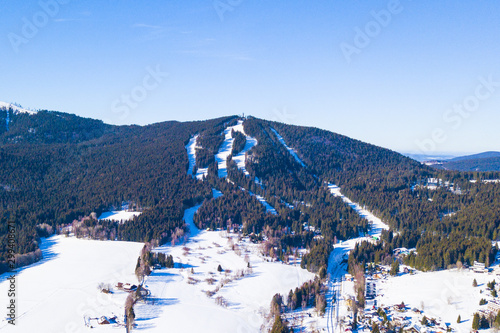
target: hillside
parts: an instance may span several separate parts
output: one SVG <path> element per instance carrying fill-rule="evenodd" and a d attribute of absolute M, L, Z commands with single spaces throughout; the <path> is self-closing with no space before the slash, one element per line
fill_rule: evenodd
<path fill-rule="evenodd" d="M 15 219 L 18 234 L 17 265 L 23 266 L 39 259 L 39 237 L 71 230 L 80 238 L 121 240 L 161 244 L 182 239 L 188 230 L 183 220 L 185 209 L 202 204 L 194 218 L 197 227 L 210 230 L 236 228 L 257 242 L 264 241 L 264 253 L 281 261 L 299 249 L 310 249 L 301 262 L 303 266 L 314 272 L 326 267 L 332 244 L 368 232 L 370 227 L 341 197 L 331 195 L 328 184 L 338 184 L 346 196 L 364 206 L 388 223 L 398 235 L 384 231 L 385 246 L 366 249 L 366 256 L 392 257 L 392 249 L 399 246 L 416 247 L 419 251 L 419 258 L 410 258 L 411 264 L 426 269 L 438 269 L 454 263 L 478 260 L 488 263 L 493 253 L 489 240 L 496 239 L 500 230 L 496 217 L 500 211 L 498 188 L 495 184 L 470 183 L 473 174 L 437 171 L 392 151 L 320 129 L 294 126 L 252 118 L 242 119 L 235 116 L 196 122 L 166 122 L 145 126 L 115 126 L 65 113 L 42 111 L 33 114 L 10 112 L 8 129 L 0 133 L 0 230 L 2 271 L 6 270 L 7 219 Z M 120 210 L 124 205 L 141 213 L 124 223 L 97 219 L 103 212 Z M 462 194 L 444 187 L 434 190 L 427 188 L 428 178 L 440 178 L 455 184 Z M 466 236 L 460 231 L 468 229 L 467 246 L 457 246 Z M 0 114 L 0 124 L 6 124 L 6 112 Z M 225 194 L 213 200 L 213 189 Z M 444 218 L 450 211 L 459 213 Z"/>

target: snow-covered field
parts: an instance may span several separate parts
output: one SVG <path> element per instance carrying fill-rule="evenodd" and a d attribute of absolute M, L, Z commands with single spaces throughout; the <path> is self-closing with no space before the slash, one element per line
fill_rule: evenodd
<path fill-rule="evenodd" d="M 193 225 L 193 217 L 199 206 L 186 210 L 184 217 L 190 228 L 191 236 L 187 244 L 176 246 L 164 246 L 156 249 L 156 251 L 172 255 L 177 268 L 156 270 L 146 279 L 146 287 L 151 291 L 152 301 L 136 305 L 137 329 L 150 329 L 154 331 L 189 332 L 259 332 L 265 321 L 263 315 L 268 312 L 271 299 L 275 293 L 287 294 L 291 290 L 314 278 L 314 274 L 295 266 L 271 262 L 261 256 L 259 245 L 250 243 L 248 239 L 238 239 L 237 235 L 219 231 L 200 231 Z M 217 270 L 219 265 L 223 268 L 222 273 Z M 220 195 L 220 191 L 213 194 Z"/>
<path fill-rule="evenodd" d="M 445 322 L 462 332 L 470 332 L 473 314 L 481 308 L 487 308 L 479 305 L 480 298 L 487 298 L 486 283 L 495 279 L 495 275 L 475 273 L 466 269 L 460 270 L 454 269 L 435 272 L 411 274 L 390 278 L 377 282 L 377 294 L 382 295 L 377 298 L 379 305 L 388 305 L 399 304 L 403 301 L 408 307 L 423 310 L 427 317 L 441 318 Z M 474 277 L 478 283 L 478 287 L 472 287 Z M 461 324 L 457 324 L 457 318 L 460 314 L 462 320 Z"/>
<path fill-rule="evenodd" d="M 117 281 L 125 282 L 138 283 L 134 273 L 138 255 L 143 244 L 126 242 L 81 240 L 73 237 L 55 236 L 42 241 L 41 247 L 44 257 L 43 261 L 21 269 L 17 276 L 18 305 L 16 326 L 12 326 L 5 321 L 5 310 L 0 321 L 0 331 L 5 332 L 85 332 L 89 330 L 84 326 L 84 316 L 95 317 L 117 315 L 123 315 L 123 308 L 126 296 L 125 292 L 116 292 L 109 296 L 98 291 L 97 287 L 100 282 L 109 283 L 114 286 Z M 5 301 L 9 284 L 6 278 L 11 274 L 3 274 L 0 278 L 0 294 Z M 112 329 L 111 325 L 101 329 Z M 2 307 L 6 304 L 2 302 Z"/>
<path fill-rule="evenodd" d="M 259 255 L 258 245 L 251 244 L 246 240 L 238 241 L 234 235 L 228 239 L 224 233 L 213 231 L 201 231 L 186 244 L 174 247 L 166 246 L 156 250 L 173 255 L 177 268 L 156 270 L 146 279 L 146 287 L 152 292 L 153 302 L 138 304 L 135 309 L 137 317 L 138 330 L 150 328 L 154 331 L 193 332 L 201 331 L 208 332 L 258 332 L 265 321 L 262 315 L 268 313 L 270 301 L 275 293 L 287 294 L 289 290 L 299 286 L 303 283 L 314 278 L 314 275 L 298 267 L 278 263 L 268 262 Z M 217 297 L 222 297 L 224 305 L 217 305 Z M 217 272 L 218 264 L 225 271 Z M 214 292 L 219 289 L 214 295 L 210 296 L 206 292 Z M 232 250 L 233 241 L 236 246 L 236 251 Z M 251 271 L 247 268 L 247 259 L 250 264 Z M 245 274 L 242 278 L 241 273 Z"/>
<path fill-rule="evenodd" d="M 261 255 L 260 245 L 251 243 L 248 239 L 239 239 L 237 235 L 219 231 L 200 231 L 195 226 L 192 218 L 201 204 L 185 211 L 184 218 L 190 228 L 190 237 L 185 244 L 174 246 L 166 245 L 154 250 L 173 255 L 176 268 L 155 270 L 145 281 L 145 287 L 151 291 L 151 297 L 135 306 L 137 331 L 166 332 L 260 332 L 262 325 L 269 323 L 265 317 L 269 310 L 270 301 L 275 293 L 287 294 L 291 290 L 314 278 L 313 274 L 294 265 L 287 265 L 271 261 Z M 10 332 L 84 332 L 91 329 L 85 326 L 85 319 L 92 318 L 93 331 L 124 330 L 122 325 L 98 325 L 96 319 L 102 316 L 117 316 L 119 321 L 123 321 L 124 305 L 127 294 L 115 288 L 112 295 L 102 294 L 96 287 L 102 282 L 115 286 L 117 282 L 137 284 L 137 279 L 134 274 L 136 262 L 143 244 L 124 242 L 82 240 L 73 237 L 55 236 L 43 241 L 41 246 L 45 259 L 38 263 L 22 269 L 18 276 L 18 318 L 16 328 L 8 324 L 4 317 L 0 323 L 0 329 Z M 0 277 L 0 294 L 6 295 L 9 283 L 7 273 Z M 223 195 L 220 191 L 213 189 L 214 198 Z M 223 270 L 218 272 L 219 264 Z"/>
<path fill-rule="evenodd" d="M 140 215 L 141 213 L 142 212 L 128 211 L 121 210 L 123 211 L 115 211 L 105 212 L 100 215 L 98 219 L 101 220 L 114 220 L 118 221 L 123 222 L 130 220 L 131 220 L 136 216 Z"/>

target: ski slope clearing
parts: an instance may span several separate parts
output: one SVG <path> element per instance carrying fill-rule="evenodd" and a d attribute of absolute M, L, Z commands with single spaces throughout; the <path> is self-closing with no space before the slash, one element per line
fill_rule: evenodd
<path fill-rule="evenodd" d="M 329 332 L 338 332 L 339 328 L 338 324 L 340 318 L 347 318 L 350 314 L 345 300 L 354 295 L 354 286 L 353 282 L 346 282 L 345 277 L 347 273 L 347 263 L 349 252 L 355 248 L 356 244 L 363 242 L 363 241 L 374 242 L 374 238 L 380 238 L 382 230 L 389 230 L 388 225 L 368 211 L 342 194 L 339 187 L 333 184 L 327 184 L 332 194 L 339 197 L 350 206 L 362 217 L 368 220 L 371 227 L 367 235 L 363 237 L 359 237 L 347 240 L 334 245 L 334 248 L 329 257 L 328 270 L 330 278 L 328 282 L 329 286 L 329 290 L 326 296 L 327 303 L 326 314 L 322 317 L 316 316 L 313 310 L 299 311 L 287 316 L 290 320 L 296 329 L 310 331 L 312 328 Z"/>
<path fill-rule="evenodd" d="M 275 134 L 279 141 L 289 152 L 302 167 L 306 167 L 306 166 L 303 161 L 299 158 L 295 150 L 291 148 L 288 146 L 287 145 L 284 139 L 279 134 L 275 129 L 271 128 L 271 131 Z"/>
<path fill-rule="evenodd" d="M 241 132 L 246 138 L 246 143 L 244 149 L 239 153 L 232 158 L 236 163 L 239 169 L 243 171 L 245 175 L 249 175 L 248 171 L 247 171 L 245 166 L 246 160 L 246 153 L 258 143 L 256 139 L 247 135 L 244 131 L 243 124 L 243 120 L 239 120 L 236 125 L 228 127 L 224 131 L 225 138 L 218 152 L 215 156 L 215 158 L 218 164 L 218 172 L 219 178 L 223 178 L 227 177 L 227 158 L 231 155 L 234 141 L 232 137 L 232 130 L 237 132 Z"/>
<path fill-rule="evenodd" d="M 341 197 L 342 200 L 350 206 L 362 217 L 368 220 L 370 224 L 371 228 L 370 232 L 369 232 L 372 237 L 380 238 L 380 233 L 381 235 L 382 230 L 389 230 L 389 226 L 380 219 L 364 208 L 363 208 L 357 203 L 352 202 L 351 200 L 342 194 L 339 187 L 333 184 L 328 184 L 328 187 L 333 195 L 336 196 Z"/>
<path fill-rule="evenodd" d="M 12 109 L 14 113 L 23 113 L 33 115 L 37 113 L 36 111 L 33 111 L 21 108 L 10 103 L 2 102 L 0 100 L 0 109 L 6 110 L 8 109 Z"/>
<path fill-rule="evenodd" d="M 196 149 L 198 149 L 201 147 L 197 146 L 197 140 L 199 136 L 200 135 L 195 135 L 190 139 L 188 143 L 185 147 L 188 155 L 189 165 L 187 173 L 192 176 L 199 180 L 201 180 L 208 175 L 208 168 L 198 168 L 195 175 L 193 175 L 193 172 L 196 165 Z"/>
<path fill-rule="evenodd" d="M 127 293 L 114 290 L 113 294 L 103 294 L 96 288 L 100 282 L 108 283 L 113 286 L 119 281 L 124 282 L 137 283 L 134 271 L 138 256 L 143 244 L 128 242 L 83 240 L 72 237 L 54 236 L 42 241 L 41 247 L 44 259 L 40 262 L 22 269 L 17 276 L 18 295 L 17 299 L 18 309 L 16 326 L 12 326 L 5 321 L 5 313 L 1 314 L 0 331 L 5 332 L 88 332 L 84 324 L 84 316 L 95 317 L 116 315 L 123 321 L 124 305 Z M 5 280 L 10 274 L 6 273 L 0 277 L 0 294 L 5 301 L 9 282 Z M 97 331 L 113 329 L 113 325 L 103 325 Z"/>
<path fill-rule="evenodd" d="M 255 196 L 256 197 L 258 201 L 262 203 L 266 209 L 266 212 L 269 213 L 274 214 L 272 215 L 277 215 L 277 213 L 276 209 L 269 204 L 262 196 L 254 194 L 255 193 L 249 192 L 250 194 Z"/>
<path fill-rule="evenodd" d="M 112 220 L 119 221 L 122 223 L 131 220 L 135 217 L 140 215 L 141 213 L 142 212 L 126 211 L 112 211 L 108 212 L 105 212 L 100 215 L 98 219 L 99 220 Z"/>
<path fill-rule="evenodd" d="M 164 246 L 156 249 L 156 251 L 172 255 L 176 264 L 176 268 L 155 270 L 146 280 L 146 287 L 151 291 L 152 300 L 135 306 L 137 329 L 141 330 L 181 332 L 259 332 L 265 321 L 262 315 L 268 312 L 271 299 L 275 293 L 287 294 L 289 290 L 299 286 L 303 283 L 314 278 L 314 274 L 295 266 L 272 262 L 261 256 L 259 245 L 251 243 L 247 238 L 239 239 L 237 235 L 219 231 L 201 231 L 193 232 L 195 228 L 192 218 L 194 209 L 184 215 L 193 235 L 186 244 L 177 246 Z M 220 264 L 222 271 L 217 271 Z"/>
<path fill-rule="evenodd" d="M 277 215 L 277 213 L 276 209 L 269 204 L 262 196 L 254 194 L 253 192 L 249 191 L 247 192 L 252 196 L 253 196 L 266 208 L 266 212 L 275 215 Z M 239 187 L 241 191 L 246 191 L 246 189 L 241 187 Z"/>
<path fill-rule="evenodd" d="M 188 155 L 188 159 L 189 163 L 187 174 L 192 176 L 193 175 L 193 171 L 196 163 L 196 142 L 198 138 L 197 134 L 190 139 L 188 143 L 185 147 Z"/>
<path fill-rule="evenodd" d="M 254 146 L 256 146 L 258 142 L 257 139 L 247 135 L 244 131 L 243 126 L 241 120 L 234 128 L 235 131 L 238 131 L 245 135 L 246 139 L 246 143 L 244 149 L 237 154 L 238 155 L 233 156 L 233 159 L 237 165 L 238 169 L 242 170 L 245 175 L 248 176 L 250 175 L 246 169 L 245 163 L 246 165 L 246 153 L 251 150 Z"/>

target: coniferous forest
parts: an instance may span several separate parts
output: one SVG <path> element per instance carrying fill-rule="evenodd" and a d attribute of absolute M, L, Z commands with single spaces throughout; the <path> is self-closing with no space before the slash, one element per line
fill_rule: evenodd
<path fill-rule="evenodd" d="M 369 225 L 354 210 L 329 192 L 326 181 L 339 185 L 346 196 L 366 207 L 389 224 L 392 231 L 384 233 L 378 244 L 361 244 L 353 252 L 349 263 L 384 262 L 397 247 L 416 247 L 418 254 L 406 257 L 407 264 L 423 270 L 441 269 L 460 262 L 469 264 L 476 260 L 490 264 L 497 250 L 490 243 L 500 237 L 500 184 L 482 184 L 481 179 L 499 179 L 500 173 L 457 172 L 432 169 L 392 151 L 319 129 L 288 125 L 251 118 L 244 120 L 244 131 L 259 143 L 247 153 L 246 176 L 229 157 L 228 180 L 218 178 L 215 156 L 224 139 L 223 129 L 236 123 L 237 116 L 194 122 L 166 122 L 145 126 L 111 126 L 100 121 L 58 112 L 41 111 L 34 115 L 11 113 L 9 131 L 0 125 L 0 271 L 6 271 L 7 219 L 12 218 L 16 225 L 18 264 L 23 265 L 40 259 L 39 239 L 71 225 L 77 236 L 98 239 L 124 240 L 162 244 L 182 237 L 187 230 L 182 218 L 185 209 L 204 202 L 194 219 L 199 228 L 219 229 L 234 228 L 262 243 L 267 255 L 282 261 L 302 247 L 310 250 L 302 259 L 302 266 L 316 272 L 326 267 L 332 246 L 339 240 L 355 237 L 368 231 Z M 206 181 L 197 180 L 187 174 L 189 164 L 185 146 L 193 135 L 198 135 L 196 167 L 210 169 Z M 127 223 L 96 220 L 102 212 L 119 208 L 125 202 L 143 213 Z M 294 148 L 306 166 L 302 166 L 278 140 L 272 129 L 280 133 L 290 147 Z M 245 147 L 246 138 L 235 131 L 232 154 L 238 154 Z M 433 190 L 426 186 L 429 178 L 443 179 L 443 185 Z M 270 214 L 256 198 L 256 194 L 262 197 L 277 211 Z M 221 191 L 223 196 L 212 199 L 212 188 Z M 6 113 L 2 110 L 0 124 L 5 124 Z"/>

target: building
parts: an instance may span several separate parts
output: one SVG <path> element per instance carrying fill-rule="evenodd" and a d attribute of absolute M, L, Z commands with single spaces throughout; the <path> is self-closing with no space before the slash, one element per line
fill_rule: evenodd
<path fill-rule="evenodd" d="M 487 270 L 484 263 L 479 263 L 481 262 L 474 261 L 474 263 L 473 267 L 471 267 L 472 270 L 477 273 L 487 273 Z"/>

